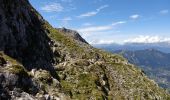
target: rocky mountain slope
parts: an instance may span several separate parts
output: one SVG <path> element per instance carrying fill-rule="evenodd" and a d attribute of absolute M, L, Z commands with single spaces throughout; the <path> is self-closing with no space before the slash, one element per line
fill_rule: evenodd
<path fill-rule="evenodd" d="M 170 54 L 168 53 L 164 53 L 160 51 L 153 49 L 147 49 L 145 50 L 129 51 L 123 50 L 119 50 L 114 52 L 114 53 L 118 53 L 122 55 L 131 63 L 137 65 L 145 71 L 145 72 L 150 78 L 155 80 L 159 85 L 160 86 L 170 91 L 170 73 L 169 75 L 170 71 Z"/>
<path fill-rule="evenodd" d="M 0 99 L 4 99 L 6 100 L 11 99 L 16 100 L 21 99 L 36 100 L 66 100 L 75 99 L 79 100 L 94 99 L 101 99 L 105 100 L 109 99 L 118 100 L 128 100 L 126 99 L 134 100 L 138 99 L 147 100 L 168 100 L 170 97 L 168 93 L 162 89 L 153 81 L 147 78 L 142 71 L 133 65 L 128 63 L 125 59 L 118 55 L 111 54 L 94 48 L 86 42 L 80 36 L 75 38 L 76 35 L 71 35 L 70 30 L 64 29 L 64 31 L 54 28 L 43 19 L 29 3 L 27 0 L 0 0 L 0 69 Z"/>

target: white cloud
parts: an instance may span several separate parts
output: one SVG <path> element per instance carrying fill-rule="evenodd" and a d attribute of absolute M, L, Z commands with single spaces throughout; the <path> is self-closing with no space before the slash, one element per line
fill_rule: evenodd
<path fill-rule="evenodd" d="M 89 42 L 89 43 L 94 45 L 97 44 L 107 44 L 116 43 L 112 40 L 97 40 L 93 41 Z"/>
<path fill-rule="evenodd" d="M 103 31 L 112 29 L 112 26 L 111 25 L 107 25 L 105 26 L 96 26 L 88 27 L 80 29 L 77 30 L 80 32 L 85 33 L 89 33 Z"/>
<path fill-rule="evenodd" d="M 56 19 L 62 22 L 61 23 L 62 26 L 59 27 L 69 27 L 69 21 L 73 20 L 72 19 L 71 17 L 66 17 L 62 19 Z"/>
<path fill-rule="evenodd" d="M 97 9 L 95 10 L 97 11 L 93 11 L 82 14 L 76 17 L 81 18 L 87 17 L 94 16 L 99 13 L 102 9 L 109 7 L 108 5 L 104 5 L 102 6 Z"/>
<path fill-rule="evenodd" d="M 160 14 L 168 14 L 169 12 L 169 10 L 165 9 L 163 10 L 162 11 L 161 9 Z"/>
<path fill-rule="evenodd" d="M 41 10 L 45 11 L 46 12 L 59 12 L 63 11 L 64 8 L 62 7 L 60 3 L 50 3 L 52 4 L 48 4 L 42 7 L 41 6 Z"/>
<path fill-rule="evenodd" d="M 125 40 L 124 43 L 153 43 L 166 42 L 170 42 L 170 38 L 166 38 L 157 36 L 141 36 L 143 35 L 133 38 Z"/>
<path fill-rule="evenodd" d="M 127 22 L 125 21 L 118 21 L 120 22 L 116 22 L 112 23 L 113 26 L 121 24 L 125 24 Z"/>
<path fill-rule="evenodd" d="M 115 22 L 109 25 L 101 26 L 93 26 L 79 29 L 76 29 L 81 33 L 86 34 L 98 32 L 107 31 L 112 29 L 118 25 L 126 23 L 125 21 L 118 21 L 120 22 Z"/>
<path fill-rule="evenodd" d="M 80 15 L 80 16 L 77 17 L 79 18 L 88 17 L 96 15 L 98 12 L 99 11 L 91 11 L 93 12 L 88 12 Z"/>
<path fill-rule="evenodd" d="M 109 7 L 108 5 L 104 5 L 102 6 L 95 10 L 99 11 L 98 12 L 103 9 Z"/>
<path fill-rule="evenodd" d="M 129 17 L 134 20 L 140 18 L 140 15 L 136 14 L 132 15 Z"/>
<path fill-rule="evenodd" d="M 91 26 L 93 24 L 89 23 L 86 23 L 82 24 L 82 26 Z"/>
<path fill-rule="evenodd" d="M 70 17 L 66 17 L 60 20 L 64 20 L 69 21 L 73 19 Z"/>

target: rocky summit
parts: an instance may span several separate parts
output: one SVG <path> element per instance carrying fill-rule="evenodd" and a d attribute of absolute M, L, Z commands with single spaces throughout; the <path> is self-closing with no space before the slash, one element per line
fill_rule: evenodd
<path fill-rule="evenodd" d="M 98 49 L 96 49 L 91 46 L 75 31 L 69 29 L 63 28 L 62 29 L 54 28 L 46 21 L 42 17 L 30 4 L 28 0 L 0 0 L 0 100 L 71 100 L 170 100 L 170 95 L 166 91 L 161 88 L 153 81 L 147 78 L 143 71 L 139 69 L 135 66 L 131 64 L 121 56 L 115 54 L 111 54 Z"/>

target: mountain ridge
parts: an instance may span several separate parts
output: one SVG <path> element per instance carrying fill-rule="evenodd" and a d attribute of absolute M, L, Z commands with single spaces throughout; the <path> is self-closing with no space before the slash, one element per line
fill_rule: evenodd
<path fill-rule="evenodd" d="M 119 53 L 123 55 L 123 56 L 129 60 L 129 62 L 130 62 L 139 66 L 143 66 L 158 67 L 169 67 L 170 65 L 169 61 L 170 57 L 170 54 L 168 53 L 164 53 L 159 51 L 155 49 L 148 49 L 144 50 L 135 50 L 137 51 L 122 50 L 114 51 L 114 53 Z"/>
<path fill-rule="evenodd" d="M 80 35 L 77 31 L 69 29 L 67 29 L 63 27 L 64 28 L 55 28 L 60 31 L 59 32 L 66 34 L 69 36 L 70 36 L 76 40 L 80 42 L 88 44 L 88 42 L 80 36 Z"/>
<path fill-rule="evenodd" d="M 114 43 L 110 44 L 92 44 L 94 47 L 102 49 L 107 49 L 105 50 L 109 51 L 113 52 L 111 51 L 122 50 L 131 50 L 129 51 L 141 50 L 150 49 L 150 48 L 159 50 L 160 51 L 167 53 L 170 53 L 170 45 L 169 47 L 170 43 L 168 42 L 159 42 L 157 43 L 132 43 L 118 44 Z"/>

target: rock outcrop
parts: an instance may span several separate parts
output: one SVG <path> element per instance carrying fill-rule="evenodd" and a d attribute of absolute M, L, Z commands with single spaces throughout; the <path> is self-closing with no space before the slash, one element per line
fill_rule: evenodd
<path fill-rule="evenodd" d="M 60 31 L 59 32 L 63 33 L 71 37 L 79 42 L 85 43 L 88 44 L 88 42 L 80 36 L 80 34 L 76 31 L 70 29 L 62 28 L 58 28 L 56 29 Z"/>

